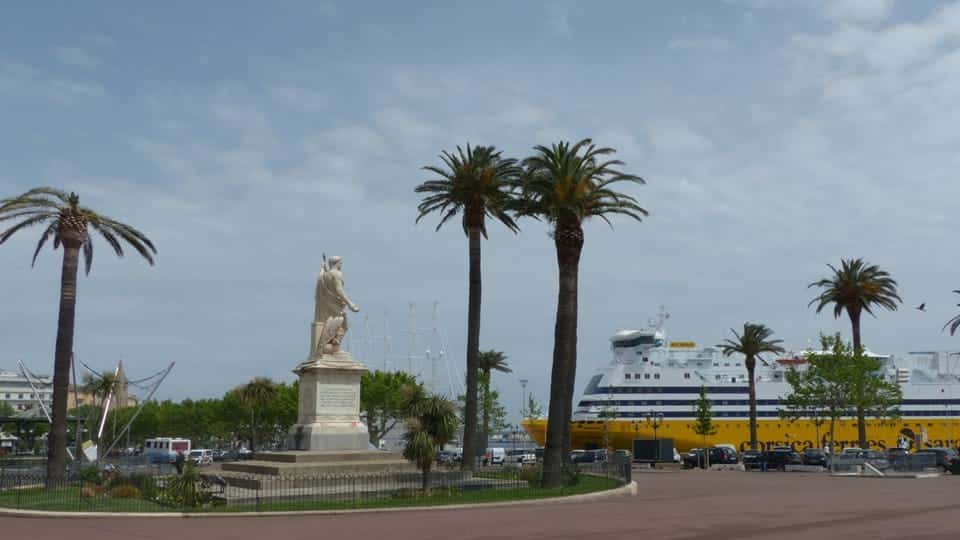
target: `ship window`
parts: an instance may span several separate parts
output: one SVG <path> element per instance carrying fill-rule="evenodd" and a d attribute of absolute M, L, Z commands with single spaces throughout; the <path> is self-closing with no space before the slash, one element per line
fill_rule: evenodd
<path fill-rule="evenodd" d="M 720 381 L 722 380 L 722 376 L 720 375 L 716 375 L 715 378 L 716 381 Z"/>
<path fill-rule="evenodd" d="M 713 363 L 713 367 L 719 367 L 719 363 Z"/>
<path fill-rule="evenodd" d="M 724 363 L 725 368 L 726 367 L 730 367 L 730 363 Z"/>
<path fill-rule="evenodd" d="M 660 375 L 661 374 L 658 373 L 654 374 L 654 379 L 660 379 Z"/>
<path fill-rule="evenodd" d="M 690 377 L 690 373 L 684 373 L 684 377 L 685 379 L 689 379 Z"/>
<path fill-rule="evenodd" d="M 632 377 L 630 373 L 626 373 L 625 375 L 625 379 L 629 380 Z"/>
<path fill-rule="evenodd" d="M 731 377 L 731 383 L 736 383 L 736 379 L 735 377 Z"/>
<path fill-rule="evenodd" d="M 649 357 L 643 357 L 642 361 L 645 362 L 649 362 Z"/>
<path fill-rule="evenodd" d="M 648 379 L 650 378 L 650 374 L 649 373 L 645 373 L 647 374 L 644 374 L 644 379 Z"/>

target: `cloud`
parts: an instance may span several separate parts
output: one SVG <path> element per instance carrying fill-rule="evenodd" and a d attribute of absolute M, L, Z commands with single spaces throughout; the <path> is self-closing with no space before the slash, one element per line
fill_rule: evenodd
<path fill-rule="evenodd" d="M 304 87 L 295 85 L 285 84 L 272 87 L 270 90 L 270 95 L 279 102 L 292 107 L 308 111 L 317 111 L 326 109 L 330 101 L 328 96 L 323 93 Z"/>
<path fill-rule="evenodd" d="M 94 70 L 101 66 L 103 62 L 100 58 L 89 53 L 77 47 L 58 47 L 51 50 L 51 54 L 59 61 L 66 65 L 87 70 Z"/>
<path fill-rule="evenodd" d="M 824 0 L 821 7 L 824 17 L 833 22 L 848 22 L 861 23 L 876 22 L 886 19 L 890 14 L 896 0 Z"/>
<path fill-rule="evenodd" d="M 546 4 L 546 21 L 548 29 L 555 34 L 566 37 L 572 35 L 572 26 L 571 19 L 573 6 L 570 2 L 563 0 L 554 0 Z"/>
<path fill-rule="evenodd" d="M 9 61 L 0 57 L 0 96 L 14 97 L 24 99 L 33 99 L 37 97 L 67 105 L 83 100 L 102 97 L 106 95 L 106 91 L 99 83 L 86 81 L 67 79 L 55 76 L 44 71 L 25 64 Z"/>
<path fill-rule="evenodd" d="M 718 51 L 723 51 L 729 49 L 731 45 L 730 41 L 726 38 L 708 37 L 700 38 L 679 38 L 673 39 L 668 43 L 668 48 L 679 50 L 695 50 Z"/>

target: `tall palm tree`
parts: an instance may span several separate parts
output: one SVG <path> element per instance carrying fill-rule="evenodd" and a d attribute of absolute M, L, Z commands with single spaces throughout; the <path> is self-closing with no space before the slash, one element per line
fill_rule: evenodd
<path fill-rule="evenodd" d="M 769 338 L 774 334 L 771 329 L 762 324 L 744 323 L 742 335 L 731 329 L 735 339 L 727 339 L 719 346 L 726 357 L 735 353 L 742 354 L 745 358 L 745 366 L 748 373 L 749 399 L 750 445 L 753 450 L 757 450 L 757 421 L 756 398 L 756 383 L 755 374 L 756 360 L 762 353 L 781 353 L 785 350 L 779 345 L 783 341 L 778 339 L 773 340 Z"/>
<path fill-rule="evenodd" d="M 252 380 L 240 388 L 240 396 L 241 400 L 250 410 L 251 419 L 250 446 L 250 451 L 255 451 L 257 428 L 257 410 L 266 406 L 272 402 L 276 397 L 278 393 L 278 386 L 271 380 L 264 377 L 257 377 Z"/>
<path fill-rule="evenodd" d="M 489 433 L 490 427 L 490 414 L 491 410 L 490 406 L 491 396 L 491 375 L 492 371 L 498 371 L 502 373 L 512 373 L 512 369 L 508 365 L 506 361 L 507 357 L 502 351 L 490 350 L 485 351 L 481 351 L 479 357 L 481 389 L 483 397 L 483 405 L 481 426 L 484 433 Z"/>
<path fill-rule="evenodd" d="M 558 487 L 561 482 L 562 463 L 569 459 L 570 433 L 576 364 L 579 260 L 584 243 L 583 221 L 595 216 L 610 224 L 609 216 L 620 214 L 639 221 L 647 213 L 634 198 L 612 188 L 617 182 L 645 183 L 640 177 L 619 171 L 622 161 L 606 158 L 616 152 L 612 148 L 598 147 L 588 138 L 575 143 L 561 142 L 549 146 L 536 146 L 534 155 L 524 160 L 525 171 L 521 195 L 516 204 L 517 216 L 528 216 L 547 221 L 552 229 L 559 272 L 559 280 L 551 386 L 543 480 L 545 487 Z"/>
<path fill-rule="evenodd" d="M 828 264 L 833 274 L 810 284 L 808 288 L 817 287 L 821 289 L 820 294 L 809 302 L 809 306 L 816 304 L 816 312 L 820 313 L 825 307 L 832 304 L 835 318 L 839 318 L 844 311 L 848 315 L 852 328 L 854 355 L 862 355 L 863 351 L 861 336 L 861 316 L 863 312 L 873 315 L 873 308 L 877 306 L 894 311 L 902 301 L 897 292 L 897 283 L 888 272 L 881 270 L 878 266 L 866 263 L 861 257 L 856 259 L 842 259 L 840 269 Z M 867 445 L 865 414 L 864 408 L 858 406 L 856 411 L 857 417 L 859 443 L 864 449 Z"/>
<path fill-rule="evenodd" d="M 52 483 L 62 480 L 65 475 L 66 447 L 66 412 L 69 378 L 74 336 L 78 269 L 81 250 L 84 258 L 86 274 L 90 271 L 93 258 L 92 232 L 98 233 L 110 246 L 119 257 L 123 255 L 123 243 L 129 244 L 152 266 L 156 249 L 151 241 L 137 229 L 79 205 L 79 195 L 45 187 L 30 190 L 18 196 L 0 200 L 0 221 L 15 220 L 15 224 L 0 233 L 0 245 L 19 231 L 38 225 L 45 227 L 36 247 L 32 261 L 34 265 L 41 249 L 51 238 L 54 250 L 63 245 L 60 298 L 55 354 L 51 430 L 48 436 L 47 479 Z"/>
<path fill-rule="evenodd" d="M 415 188 L 415 192 L 426 194 L 418 207 L 417 223 L 428 214 L 439 212 L 442 216 L 436 230 L 440 229 L 447 221 L 458 214 L 462 214 L 462 227 L 468 239 L 469 260 L 468 322 L 467 327 L 465 423 L 464 427 L 462 468 L 473 470 L 476 464 L 477 409 L 479 341 L 481 316 L 481 237 L 487 237 L 486 218 L 490 217 L 503 224 L 514 233 L 519 229 L 508 211 L 516 181 L 521 171 L 515 159 L 506 159 L 492 146 L 467 146 L 465 151 L 458 146 L 455 154 L 444 150 L 440 156 L 443 166 L 427 166 L 422 168 L 437 175 L 437 179 L 426 181 Z"/>
<path fill-rule="evenodd" d="M 949 320 L 944 326 L 943 329 L 947 329 L 949 326 L 950 335 L 953 336 L 958 328 L 960 328 L 960 313 L 958 315 Z M 960 290 L 953 290 L 953 293 L 960 294 Z M 960 308 L 960 303 L 956 305 Z"/>

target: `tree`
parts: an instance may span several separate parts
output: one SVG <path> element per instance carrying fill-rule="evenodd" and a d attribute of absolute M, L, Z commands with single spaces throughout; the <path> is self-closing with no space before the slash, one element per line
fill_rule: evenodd
<path fill-rule="evenodd" d="M 110 372 L 96 375 L 88 374 L 84 375 L 84 384 L 83 388 L 85 392 L 91 394 L 94 400 L 93 405 L 102 410 L 106 400 L 117 388 L 119 382 L 117 376 Z"/>
<path fill-rule="evenodd" d="M 559 275 L 552 372 L 546 443 L 545 447 L 543 487 L 560 487 L 563 463 L 569 460 L 570 434 L 577 356 L 578 278 L 580 258 L 584 243 L 583 222 L 593 216 L 610 223 L 610 215 L 623 215 L 638 221 L 648 213 L 630 196 L 611 188 L 618 182 L 644 183 L 640 177 L 619 171 L 622 161 L 605 158 L 615 152 L 613 148 L 598 147 L 588 138 L 575 143 L 561 142 L 548 146 L 536 146 L 534 155 L 524 160 L 525 172 L 520 196 L 516 203 L 516 214 L 546 221 L 550 225 L 555 246 Z"/>
<path fill-rule="evenodd" d="M 404 457 L 415 464 L 422 473 L 422 487 L 425 491 L 429 490 L 429 474 L 438 451 L 454 437 L 458 428 L 457 407 L 453 402 L 441 396 L 435 395 L 430 395 L 413 403 L 411 407 L 411 416 L 406 425 L 406 430 L 404 435 L 405 445 L 403 452 Z"/>
<path fill-rule="evenodd" d="M 953 336 L 957 329 L 960 328 L 960 314 L 959 314 L 948 321 L 947 322 L 942 329 L 946 330 L 949 326 L 949 331 L 951 336 Z M 953 292 L 960 295 L 960 290 L 955 290 L 951 292 Z M 956 305 L 960 308 L 960 303 Z"/>
<path fill-rule="evenodd" d="M 415 188 L 415 192 L 427 194 L 418 206 L 417 222 L 427 215 L 438 211 L 442 216 L 436 231 L 457 214 L 462 214 L 463 229 L 468 238 L 469 258 L 469 284 L 465 390 L 467 398 L 465 405 L 467 422 L 464 427 L 462 468 L 473 470 L 475 466 L 477 428 L 476 424 L 481 310 L 481 236 L 487 237 L 486 218 L 490 217 L 504 224 L 509 230 L 516 232 L 518 228 L 508 209 L 520 170 L 515 160 L 505 158 L 492 146 L 480 146 L 473 148 L 468 144 L 465 151 L 458 146 L 456 154 L 443 151 L 440 157 L 444 167 L 428 166 L 422 168 L 436 174 L 438 179 L 426 181 Z"/>
<path fill-rule="evenodd" d="M 529 419 L 541 417 L 543 413 L 543 409 L 536 399 L 532 392 L 528 396 L 525 411 L 523 411 L 524 417 Z"/>
<path fill-rule="evenodd" d="M 276 384 L 268 378 L 258 377 L 239 388 L 239 396 L 242 403 L 249 409 L 251 421 L 250 451 L 255 451 L 256 442 L 258 430 L 257 415 L 258 409 L 265 408 L 270 402 L 276 398 L 278 391 Z"/>
<path fill-rule="evenodd" d="M 142 233 L 133 227 L 79 205 L 79 195 L 52 188 L 35 188 L 13 198 L 0 200 L 0 221 L 18 220 L 0 235 L 0 246 L 19 231 L 38 225 L 45 226 L 34 252 L 32 265 L 46 242 L 52 239 L 53 249 L 63 246 L 59 309 L 54 366 L 51 432 L 48 437 L 47 479 L 52 485 L 65 477 L 67 396 L 73 347 L 77 290 L 77 276 L 81 249 L 84 257 L 86 274 L 90 271 L 93 259 L 93 245 L 91 232 L 96 232 L 106 241 L 118 256 L 123 256 L 123 243 L 128 243 L 152 266 L 156 249 L 151 241 Z"/>
<path fill-rule="evenodd" d="M 505 410 L 499 403 L 499 394 L 491 389 L 491 375 L 494 370 L 503 373 L 512 373 L 512 369 L 506 364 L 507 356 L 502 351 L 488 350 L 479 352 L 479 367 L 480 371 L 479 384 L 481 391 L 481 429 L 484 434 L 489 434 L 492 429 L 500 429 L 505 423 Z M 491 416 L 497 414 L 497 426 L 492 426 L 491 421 Z"/>
<path fill-rule="evenodd" d="M 362 377 L 360 391 L 360 408 L 367 421 L 370 443 L 378 447 L 381 439 L 399 423 L 409 417 L 411 405 L 424 397 L 425 391 L 422 384 L 412 375 L 404 372 L 377 371 L 365 373 Z"/>
<path fill-rule="evenodd" d="M 830 420 L 829 435 L 830 447 L 834 446 L 836 420 L 862 410 L 877 418 L 895 418 L 899 416 L 899 405 L 902 400 L 902 392 L 898 384 L 885 380 L 879 359 L 856 353 L 837 336 L 821 336 L 822 352 L 812 353 L 807 356 L 808 367 L 803 370 L 793 369 L 787 372 L 786 379 L 793 391 L 783 401 L 782 417 L 793 419 L 822 415 Z M 865 441 L 860 441 L 861 447 L 867 448 Z"/>
<path fill-rule="evenodd" d="M 772 330 L 761 324 L 744 323 L 742 334 L 738 334 L 735 330 L 731 329 L 735 339 L 728 339 L 719 345 L 725 356 L 729 356 L 735 353 L 742 354 L 745 358 L 745 365 L 748 374 L 750 439 L 751 449 L 757 450 L 757 420 L 756 397 L 756 381 L 755 374 L 756 360 L 762 353 L 781 353 L 785 350 L 780 346 L 781 340 L 771 340 Z"/>
<path fill-rule="evenodd" d="M 694 414 L 696 418 L 694 426 L 694 432 L 703 438 L 704 448 L 706 448 L 706 438 L 716 434 L 716 427 L 713 422 L 712 417 L 712 405 L 706 394 L 706 387 L 701 385 L 698 399 L 694 403 Z"/>
<path fill-rule="evenodd" d="M 809 284 L 807 288 L 816 287 L 821 289 L 820 294 L 809 302 L 810 306 L 816 304 L 816 312 L 820 313 L 825 307 L 832 304 L 835 318 L 839 318 L 845 310 L 850 320 L 852 329 L 854 357 L 863 354 L 860 322 L 863 311 L 873 316 L 873 308 L 877 306 L 894 311 L 902 301 L 897 292 L 897 282 L 877 266 L 866 263 L 861 257 L 856 259 L 842 259 L 840 269 L 828 264 L 832 272 L 831 276 Z M 865 447 L 867 442 L 865 409 L 857 408 L 858 435 L 861 446 Z M 857 393 L 862 395 L 865 390 L 861 388 Z"/>

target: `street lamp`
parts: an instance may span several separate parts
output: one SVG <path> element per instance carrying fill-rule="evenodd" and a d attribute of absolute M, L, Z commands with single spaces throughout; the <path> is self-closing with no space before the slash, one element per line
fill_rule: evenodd
<path fill-rule="evenodd" d="M 521 411 L 521 421 L 524 417 L 524 412 L 526 405 L 526 401 L 525 390 L 527 385 L 529 381 L 528 379 L 518 379 L 522 389 L 522 395 L 520 411 Z"/>
<path fill-rule="evenodd" d="M 656 452 L 656 457 L 655 455 L 656 462 L 660 462 L 660 449 L 658 441 L 657 432 L 658 427 L 662 424 L 663 418 L 663 413 L 648 411 L 644 417 L 647 423 L 650 424 L 653 430 Z"/>

